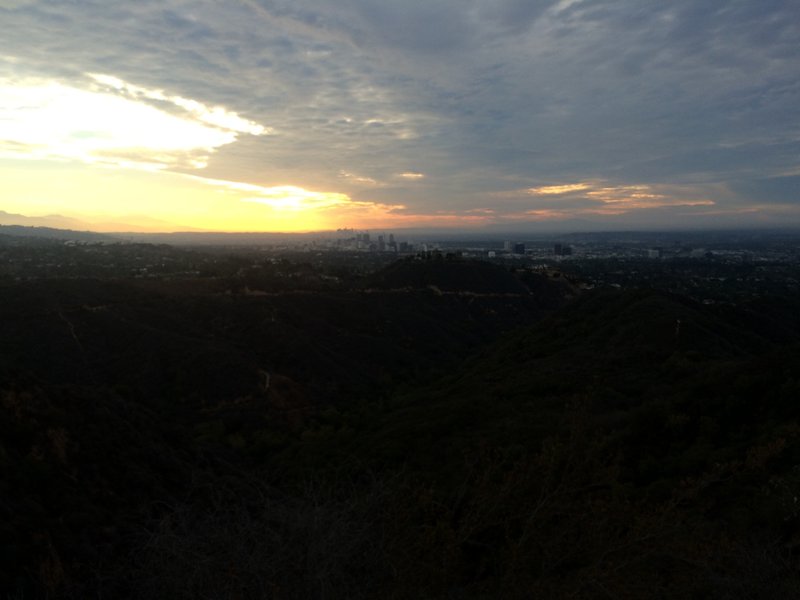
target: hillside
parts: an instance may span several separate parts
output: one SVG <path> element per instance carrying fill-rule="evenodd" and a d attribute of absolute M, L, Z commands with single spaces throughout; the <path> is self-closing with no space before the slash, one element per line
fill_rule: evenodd
<path fill-rule="evenodd" d="M 374 469 L 412 473 L 427 492 L 417 499 L 415 526 L 436 534 L 416 546 L 418 573 L 438 555 L 450 555 L 445 587 L 433 583 L 444 575 L 427 570 L 430 589 L 468 588 L 467 598 L 502 589 L 505 597 L 523 597 L 533 590 L 545 597 L 595 597 L 601 591 L 616 597 L 765 597 L 798 593 L 795 555 L 800 545 L 800 521 L 793 497 L 799 490 L 796 464 L 800 461 L 800 432 L 796 402 L 800 394 L 799 305 L 780 301 L 736 308 L 704 306 L 680 297 L 652 291 L 590 293 L 542 322 L 494 344 L 437 383 L 394 397 L 391 407 L 371 419 L 366 428 L 315 453 L 323 457 L 344 446 L 340 456 L 365 456 Z"/>
<path fill-rule="evenodd" d="M 434 377 L 520 322 L 533 322 L 544 314 L 534 295 L 472 297 L 455 294 L 443 296 L 427 289 L 395 291 L 333 289 L 323 292 L 295 289 L 245 291 L 221 278 L 207 281 L 53 278 L 0 282 L 0 395 L 2 399 L 0 457 L 4 526 L 0 532 L 8 555 L 0 568 L 0 579 L 27 598 L 72 593 L 81 598 L 99 568 L 113 585 L 126 585 L 126 576 L 109 572 L 126 563 L 145 527 L 152 526 L 168 508 L 190 497 L 208 508 L 217 487 L 250 488 L 254 470 L 267 461 L 273 463 L 264 481 L 298 477 L 291 462 L 279 466 L 272 458 L 296 445 L 322 420 L 361 405 L 377 406 L 396 388 Z"/>
<path fill-rule="evenodd" d="M 446 259 L 440 255 L 424 258 L 414 257 L 398 261 L 381 270 L 370 277 L 367 285 L 388 289 L 413 288 L 417 289 L 430 287 L 447 292 L 467 292 L 489 294 L 523 294 L 528 292 L 526 286 L 508 270 L 483 261 Z"/>
<path fill-rule="evenodd" d="M 764 418 L 776 423 L 793 416 L 793 378 L 786 379 L 797 365 L 799 323 L 797 306 L 783 303 L 736 308 L 703 306 L 685 298 L 652 291 L 598 292 L 587 294 L 539 324 L 517 332 L 480 352 L 452 374 L 430 386 L 393 399 L 397 412 L 385 414 L 386 427 L 399 431 L 403 425 L 417 442 L 429 438 L 440 452 L 443 441 L 467 437 L 474 443 L 486 435 L 494 444 L 501 438 L 510 444 L 528 442 L 534 447 L 557 427 L 567 405 L 578 402 L 599 422 L 615 427 L 639 410 L 647 411 L 657 404 L 664 413 L 687 410 L 720 421 L 723 406 L 727 417 L 741 426 L 757 426 Z M 379 430 L 369 445 L 391 437 Z M 718 429 L 728 434 L 733 421 Z M 425 456 L 426 452 L 409 452 L 412 457 Z M 758 420 L 747 411 L 758 408 Z M 469 423 L 469 434 L 461 434 Z"/>
<path fill-rule="evenodd" d="M 796 400 L 800 395 L 800 307 L 795 297 L 763 298 L 736 306 L 704 305 L 674 294 L 644 290 L 590 292 L 564 303 L 573 286 L 542 275 L 446 260 L 400 262 L 371 276 L 363 285 L 307 289 L 252 289 L 223 278 L 209 280 L 55 279 L 3 282 L 0 288 L 0 487 L 4 557 L 0 571 L 4 597 L 83 598 L 103 593 L 109 597 L 354 598 L 616 597 L 790 597 L 800 590 L 797 574 L 800 438 Z"/>

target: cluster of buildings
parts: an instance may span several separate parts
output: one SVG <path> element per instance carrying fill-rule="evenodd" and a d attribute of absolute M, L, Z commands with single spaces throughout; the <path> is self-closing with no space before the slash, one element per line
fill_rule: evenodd
<path fill-rule="evenodd" d="M 414 245 L 406 241 L 398 242 L 395 238 L 394 234 L 380 234 L 374 237 L 368 232 L 356 232 L 352 230 L 339 230 L 337 234 L 346 234 L 346 237 L 340 237 L 323 244 L 331 247 L 336 250 L 370 252 L 383 252 L 407 254 L 415 252 L 417 249 Z"/>
<path fill-rule="evenodd" d="M 500 258 L 544 258 L 550 256 L 562 257 L 573 255 L 573 247 L 566 244 L 558 243 L 553 245 L 533 244 L 529 245 L 523 242 L 507 240 L 502 243 L 502 250 L 499 242 L 488 242 L 484 245 L 466 247 L 456 242 L 428 243 L 411 243 L 407 241 L 398 241 L 393 233 L 385 233 L 374 235 L 368 232 L 345 229 L 338 231 L 335 239 L 319 240 L 313 244 L 316 249 L 327 247 L 332 250 L 366 252 L 407 254 L 422 253 L 438 250 L 444 252 L 453 251 L 462 256 L 469 257 Z"/>
<path fill-rule="evenodd" d="M 540 244 L 529 247 L 524 243 L 509 241 L 508 240 L 503 243 L 503 250 L 500 256 L 516 258 L 524 257 L 543 258 L 550 256 L 554 256 L 558 257 L 565 256 L 572 256 L 573 250 L 571 246 L 560 243 L 555 243 L 552 247 L 552 251 L 547 247 Z M 498 257 L 498 251 L 488 250 L 488 257 L 493 258 Z"/>

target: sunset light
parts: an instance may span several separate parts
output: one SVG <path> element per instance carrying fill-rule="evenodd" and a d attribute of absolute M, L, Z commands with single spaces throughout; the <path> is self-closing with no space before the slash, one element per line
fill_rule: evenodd
<path fill-rule="evenodd" d="M 63 214 L 94 228 L 100 220 L 121 226 L 144 211 L 154 228 L 258 229 L 355 227 L 514 228 L 551 223 L 585 223 L 589 228 L 720 224 L 708 210 L 745 225 L 753 220 L 736 215 L 758 214 L 760 223 L 799 223 L 797 141 L 786 124 L 796 122 L 798 63 L 790 35 L 756 35 L 760 28 L 791 22 L 781 1 L 759 11 L 706 9 L 715 18 L 712 32 L 679 7 L 653 4 L 632 22 L 627 10 L 595 11 L 587 2 L 555 1 L 526 5 L 504 2 L 493 11 L 479 2 L 405 6 L 398 2 L 332 5 L 306 0 L 295 3 L 178 4 L 94 4 L 24 0 L 0 7 L 5 33 L 0 65 L 0 209 L 21 219 Z M 725 31 L 752 31 L 754 36 L 727 35 Z"/>

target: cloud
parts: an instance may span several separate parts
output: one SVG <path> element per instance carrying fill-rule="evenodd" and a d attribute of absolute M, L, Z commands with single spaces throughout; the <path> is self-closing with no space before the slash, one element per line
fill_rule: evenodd
<path fill-rule="evenodd" d="M 406 209 L 401 205 L 389 205 L 376 202 L 358 201 L 341 192 L 324 192 L 305 189 L 294 185 L 264 186 L 237 181 L 230 181 L 214 179 L 202 176 L 184 174 L 184 177 L 209 186 L 215 187 L 222 191 L 231 192 L 243 202 L 261 204 L 283 211 L 316 211 L 332 209 L 342 210 L 363 209 L 384 211 L 388 212 Z"/>
<path fill-rule="evenodd" d="M 28 159 L 65 159 L 131 168 L 158 169 L 171 167 L 202 168 L 218 148 L 233 143 L 242 132 L 258 135 L 266 132 L 265 128 L 220 107 L 209 108 L 198 102 L 180 97 L 170 97 L 159 91 L 138 87 L 109 76 L 91 75 L 93 80 L 118 92 L 72 87 L 54 81 L 35 78 L 15 79 L 0 79 L 0 151 L 4 157 L 16 157 Z M 181 110 L 182 115 L 176 115 L 152 104 L 153 99 Z"/>
<path fill-rule="evenodd" d="M 537 187 L 528 189 L 527 192 L 533 195 L 557 195 L 566 194 L 572 192 L 581 191 L 589 188 L 591 184 L 585 183 L 577 183 L 575 184 L 554 185 Z"/>
<path fill-rule="evenodd" d="M 502 27 L 504 31 L 517 34 L 525 32 L 548 9 L 559 3 L 555 0 L 493 0 L 478 3 L 477 15 L 480 19 L 497 24 Z"/>
<path fill-rule="evenodd" d="M 794 175 L 737 182 L 731 185 L 734 192 L 742 201 L 756 203 L 760 205 L 766 204 L 773 205 L 786 205 L 800 207 L 800 174 Z"/>
<path fill-rule="evenodd" d="M 377 180 L 371 177 L 357 175 L 343 170 L 340 172 L 340 176 L 346 180 L 353 183 L 360 185 L 372 186 L 376 186 L 381 185 Z"/>
<path fill-rule="evenodd" d="M 350 204 L 350 200 L 345 194 L 316 192 L 305 190 L 296 186 L 278 186 L 270 188 L 264 188 L 260 190 L 260 195 L 244 198 L 243 201 L 264 204 L 276 209 L 297 211 L 306 210 L 315 210 L 328 209 Z"/>
<path fill-rule="evenodd" d="M 6 135 L 5 154 L 63 156 L 69 146 L 88 160 L 189 171 L 205 164 L 203 174 L 212 179 L 241 181 L 268 188 L 284 186 L 333 191 L 368 205 L 407 206 L 407 215 L 435 215 L 438 209 L 456 217 L 478 208 L 492 208 L 497 219 L 527 211 L 616 210 L 623 221 L 644 210 L 659 217 L 686 208 L 680 201 L 713 201 L 715 209 L 737 211 L 748 205 L 792 207 L 788 183 L 765 183 L 800 169 L 800 54 L 795 3 L 789 0 L 729 3 L 646 0 L 415 0 L 407 2 L 288 0 L 248 0 L 235 3 L 176 0 L 128 2 L 15 1 L 0 8 L 5 40 L 0 78 L 57 82 L 63 89 L 90 92 L 163 114 L 163 129 L 133 143 L 101 145 L 101 133 L 110 127 L 56 125 L 57 153 L 45 140 Z M 192 124 L 192 134 L 166 135 L 179 121 Z M 192 145 L 168 146 L 171 139 L 193 139 Z M 95 147 L 79 136 L 90 131 Z M 556 190 L 588 182 L 589 188 Z M 658 214 L 648 207 L 664 202 Z M 403 177 L 418 172 L 425 178 Z"/>
<path fill-rule="evenodd" d="M 463 9 L 459 9 L 456 3 L 446 0 L 406 0 L 402 2 L 374 2 L 370 0 L 349 0 L 355 15 L 360 18 L 362 25 L 356 32 L 358 41 L 363 40 L 372 45 L 389 45 L 412 53 L 437 54 L 462 47 L 469 42 L 474 27 Z"/>
<path fill-rule="evenodd" d="M 223 130 L 254 135 L 263 135 L 272 131 L 258 123 L 245 119 L 221 106 L 208 107 L 199 101 L 174 95 L 168 95 L 159 89 L 149 89 L 129 83 L 111 75 L 95 73 L 87 73 L 88 76 L 107 90 L 112 90 L 118 93 L 123 97 L 135 101 L 150 100 L 170 104 L 182 110 L 195 119 Z"/>
<path fill-rule="evenodd" d="M 496 193 L 495 197 L 505 204 L 505 210 L 499 215 L 508 217 L 527 216 L 540 220 L 560 220 L 597 215 L 632 215 L 657 209 L 681 209 L 689 207 L 711 207 L 717 205 L 712 196 L 719 196 L 719 190 L 699 189 L 695 186 L 635 184 L 623 185 L 602 181 L 566 183 Z"/>

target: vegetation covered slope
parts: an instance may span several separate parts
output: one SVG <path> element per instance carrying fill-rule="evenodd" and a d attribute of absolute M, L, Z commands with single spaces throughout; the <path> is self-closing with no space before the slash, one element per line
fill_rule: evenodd
<path fill-rule="evenodd" d="M 377 470 L 403 468 L 421 487 L 411 522 L 429 537 L 415 541 L 411 571 L 422 574 L 419 584 L 434 597 L 445 597 L 455 588 L 468 597 L 540 595 L 544 597 L 714 597 L 751 598 L 798 594 L 797 553 L 800 546 L 797 500 L 800 462 L 798 305 L 784 300 L 737 308 L 706 306 L 675 296 L 651 291 L 598 292 L 584 296 L 552 317 L 483 351 L 450 377 L 400 396 L 358 436 L 344 454 L 368 456 Z"/>
<path fill-rule="evenodd" d="M 469 261 L 447 259 L 438 254 L 423 258 L 411 257 L 394 263 L 368 278 L 368 285 L 390 289 L 403 288 L 423 288 L 431 286 L 443 291 L 468 292 L 490 294 L 525 294 L 529 291 L 525 285 L 509 271 L 489 263 L 475 260 Z"/>
<path fill-rule="evenodd" d="M 790 597 L 798 594 L 798 529 L 800 485 L 797 399 L 800 395 L 800 310 L 796 298 L 768 299 L 737 307 L 705 306 L 679 296 L 649 291 L 601 291 L 585 294 L 545 319 L 536 289 L 550 290 L 552 300 L 565 292 L 544 279 L 513 278 L 524 288 L 447 288 L 469 271 L 434 277 L 422 261 L 408 277 L 439 289 L 397 284 L 390 268 L 385 289 L 225 293 L 225 286 L 198 287 L 184 283 L 80 280 L 6 283 L 0 295 L 0 314 L 5 334 L 0 341 L 0 504 L 4 558 L 0 568 L 3 597 L 427 598 Z M 477 277 L 507 281 L 508 271 Z M 435 267 L 447 274 L 447 260 Z"/>
<path fill-rule="evenodd" d="M 53 596 L 71 589 L 80 596 L 99 569 L 115 585 L 127 580 L 122 566 L 149 522 L 187 495 L 211 503 L 209 492 L 229 482 L 238 491 L 260 462 L 272 459 L 273 469 L 261 481 L 302 475 L 290 464 L 277 467 L 276 453 L 299 442 L 311 427 L 345 407 L 379 403 L 395 386 L 434 375 L 519 322 L 531 322 L 544 313 L 535 296 L 481 297 L 443 296 L 426 289 L 388 292 L 334 289 L 325 292 L 291 289 L 249 291 L 218 279 L 211 282 L 160 280 L 43 279 L 0 283 L 0 411 L 0 472 L 3 548 L 7 559 L 0 568 L 3 592 Z"/>

